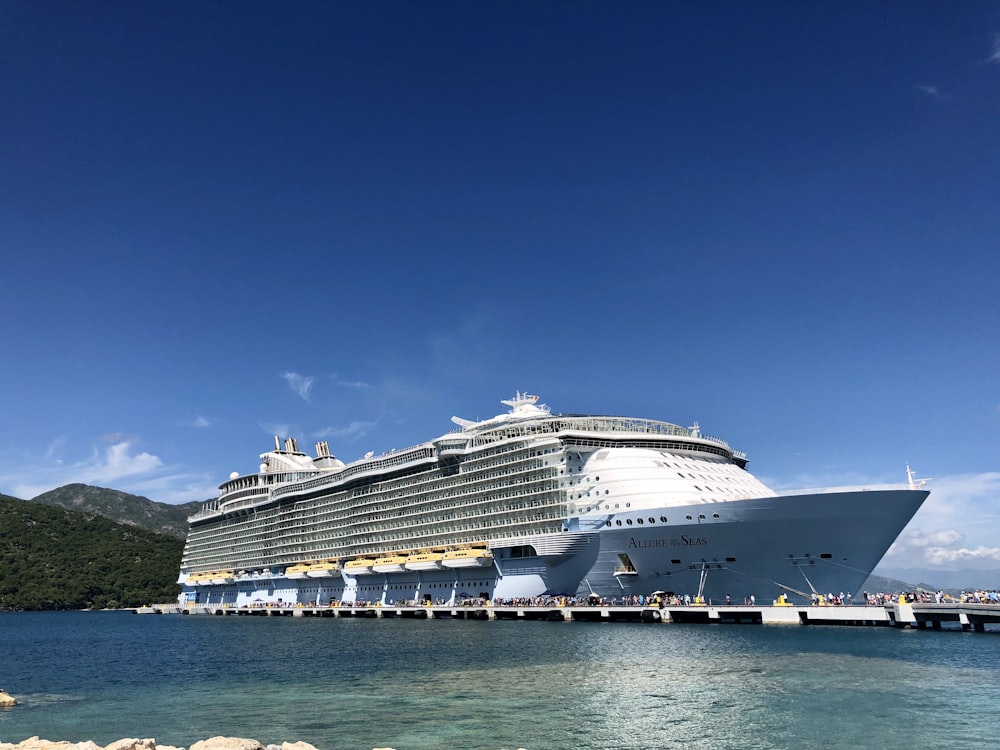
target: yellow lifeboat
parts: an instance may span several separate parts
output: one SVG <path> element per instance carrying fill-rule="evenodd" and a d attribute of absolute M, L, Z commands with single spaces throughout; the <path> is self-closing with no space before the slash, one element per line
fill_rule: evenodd
<path fill-rule="evenodd" d="M 375 573 L 395 573 L 402 572 L 408 556 L 394 555 L 376 559 L 373 564 L 372 568 Z"/>
<path fill-rule="evenodd" d="M 343 567 L 343 572 L 354 575 L 365 575 L 372 574 L 372 567 L 375 560 L 368 558 L 358 558 L 345 563 Z"/>
<path fill-rule="evenodd" d="M 308 567 L 308 576 L 311 578 L 324 578 L 341 576 L 339 566 L 336 562 L 328 561 L 321 562 L 314 563 Z"/>
<path fill-rule="evenodd" d="M 287 567 L 284 574 L 287 579 L 303 579 L 307 577 L 311 566 L 307 563 L 300 563 Z"/>
<path fill-rule="evenodd" d="M 493 561 L 493 556 L 487 549 L 465 549 L 455 550 L 444 553 L 442 560 L 442 566 L 449 568 L 461 568 L 484 567 L 492 565 Z"/>
<path fill-rule="evenodd" d="M 442 565 L 443 554 L 439 553 L 418 553 L 420 554 L 411 555 L 406 559 L 405 566 L 406 570 L 414 570 L 419 571 L 440 569 Z"/>

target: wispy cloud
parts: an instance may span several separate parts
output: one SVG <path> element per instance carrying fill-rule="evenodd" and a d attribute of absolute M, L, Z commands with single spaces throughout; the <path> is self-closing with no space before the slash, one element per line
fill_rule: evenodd
<path fill-rule="evenodd" d="M 934 101 L 944 101 L 950 97 L 937 86 L 933 85 L 919 85 L 915 87 Z"/>
<path fill-rule="evenodd" d="M 922 508 L 892 546 L 884 559 L 883 563 L 896 567 L 933 567 L 952 568 L 967 567 L 994 568 L 1000 561 L 1000 547 L 995 546 L 995 540 L 1000 537 L 1000 472 L 987 472 L 979 474 L 957 475 L 930 482 L 931 495 Z"/>
<path fill-rule="evenodd" d="M 211 421 L 201 415 L 197 415 L 191 424 L 192 427 L 201 428 L 206 428 L 212 425 Z"/>
<path fill-rule="evenodd" d="M 345 426 L 338 427 L 330 426 L 324 428 L 316 433 L 316 436 L 320 438 L 356 438 L 365 436 L 371 430 L 380 423 L 377 421 L 355 421 Z"/>
<path fill-rule="evenodd" d="M 102 437 L 83 459 L 71 459 L 63 454 L 76 448 L 64 435 L 52 440 L 45 451 L 0 454 L 0 492 L 27 500 L 61 486 L 77 483 L 106 487 L 144 496 L 159 502 L 180 503 L 194 500 L 202 501 L 217 495 L 218 477 L 183 470 L 176 466 L 169 466 L 158 456 L 138 448 L 139 437 L 116 434 Z"/>
<path fill-rule="evenodd" d="M 370 384 L 362 381 L 351 381 L 342 379 L 337 373 L 332 373 L 330 377 L 335 385 L 342 387 L 354 389 L 368 389 L 374 387 Z"/>
<path fill-rule="evenodd" d="M 117 443 L 107 448 L 104 454 L 103 461 L 84 472 L 85 477 L 89 475 L 88 483 L 99 482 L 111 482 L 130 476 L 146 473 L 159 468 L 163 465 L 160 458 L 144 451 L 132 453 L 133 443 L 125 441 Z"/>
<path fill-rule="evenodd" d="M 267 434 L 281 438 L 288 437 L 294 437 L 302 433 L 296 425 L 285 423 L 259 423 L 259 425 Z"/>
<path fill-rule="evenodd" d="M 988 58 L 988 62 L 1000 64 L 1000 34 L 994 34 L 992 41 L 990 53 Z"/>
<path fill-rule="evenodd" d="M 281 373 L 281 377 L 286 380 L 289 386 L 299 397 L 308 402 L 310 401 L 310 392 L 316 380 L 315 376 L 304 376 L 295 372 L 288 371 Z"/>
<path fill-rule="evenodd" d="M 59 436 L 50 442 L 44 454 L 45 458 L 54 460 L 59 463 L 61 463 L 59 456 L 63 447 L 66 443 L 66 436 Z M 1000 407 L 998 407 L 998 412 L 1000 412 Z"/>
<path fill-rule="evenodd" d="M 159 457 L 144 451 L 137 451 L 133 440 L 118 440 L 103 449 L 95 447 L 86 459 L 70 463 L 65 462 L 60 454 L 66 443 L 63 438 L 53 442 L 39 460 L 22 463 L 13 471 L 0 476 L 0 480 L 9 487 L 12 495 L 26 499 L 30 499 L 44 492 L 66 484 L 81 483 L 103 486 L 114 486 L 122 481 L 161 470 L 164 465 Z"/>

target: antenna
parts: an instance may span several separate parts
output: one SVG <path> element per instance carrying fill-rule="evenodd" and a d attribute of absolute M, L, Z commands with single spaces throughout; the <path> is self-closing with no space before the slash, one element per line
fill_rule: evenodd
<path fill-rule="evenodd" d="M 907 462 L 906 469 L 909 488 L 913 490 L 919 489 L 926 485 L 930 478 L 916 479 L 914 477 L 914 473 Z"/>

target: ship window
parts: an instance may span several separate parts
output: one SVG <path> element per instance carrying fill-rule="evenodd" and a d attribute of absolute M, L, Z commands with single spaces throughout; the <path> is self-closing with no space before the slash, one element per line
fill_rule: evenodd
<path fill-rule="evenodd" d="M 651 524 L 655 523 L 655 521 L 653 517 L 649 517 L 648 520 Z"/>
<path fill-rule="evenodd" d="M 677 559 L 672 559 L 671 562 L 673 564 L 681 564 L 681 560 Z"/>
<path fill-rule="evenodd" d="M 665 516 L 661 516 L 660 519 L 661 522 L 666 523 L 668 522 L 668 518 Z"/>
<path fill-rule="evenodd" d="M 703 514 L 699 514 L 699 519 L 704 519 L 707 517 Z"/>
<path fill-rule="evenodd" d="M 636 520 L 639 525 L 642 525 L 644 522 L 642 518 L 637 518 Z"/>
<path fill-rule="evenodd" d="M 692 520 L 692 516 L 691 515 L 687 515 L 686 518 L 686 520 Z"/>
<path fill-rule="evenodd" d="M 734 557 L 726 557 L 726 562 L 733 563 L 731 562 L 736 562 L 736 558 Z"/>
<path fill-rule="evenodd" d="M 717 519 L 721 517 L 720 516 L 718 513 L 714 513 L 712 517 Z"/>
<path fill-rule="evenodd" d="M 621 526 L 622 524 L 620 520 L 616 520 L 616 525 Z"/>
<path fill-rule="evenodd" d="M 832 558 L 832 554 L 828 553 L 823 553 L 820 555 L 821 559 L 830 559 Z"/>
<path fill-rule="evenodd" d="M 633 522 L 632 523 L 632 519 L 627 519 L 626 521 L 627 525 L 631 526 Z"/>

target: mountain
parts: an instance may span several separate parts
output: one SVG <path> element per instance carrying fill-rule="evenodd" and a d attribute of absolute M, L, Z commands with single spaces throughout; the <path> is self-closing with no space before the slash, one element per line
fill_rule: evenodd
<path fill-rule="evenodd" d="M 891 594 L 903 592 L 912 592 L 918 589 L 937 590 L 927 584 L 905 580 L 879 575 L 872 573 L 864 582 L 859 592 L 878 593 L 884 593 Z"/>
<path fill-rule="evenodd" d="M 176 583 L 184 542 L 178 538 L 115 522 L 94 513 L 85 513 L 0 495 L 0 610 L 44 610 L 133 607 L 154 602 L 174 601 L 180 588 Z"/>
<path fill-rule="evenodd" d="M 63 486 L 37 496 L 30 501 L 71 510 L 103 516 L 117 522 L 184 539 L 188 530 L 187 518 L 201 506 L 201 502 L 191 502 L 181 505 L 174 505 L 153 501 L 145 497 L 130 494 L 121 491 L 77 483 Z"/>
<path fill-rule="evenodd" d="M 1000 570 L 987 570 L 970 568 L 957 570 L 946 570 L 930 568 L 905 568 L 891 569 L 887 568 L 878 572 L 907 581 L 921 581 L 932 582 L 933 586 L 925 587 L 934 590 L 974 590 L 978 589 L 993 590 L 1000 588 Z"/>

